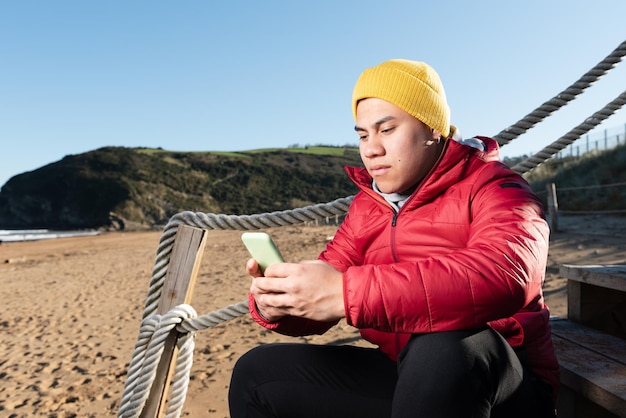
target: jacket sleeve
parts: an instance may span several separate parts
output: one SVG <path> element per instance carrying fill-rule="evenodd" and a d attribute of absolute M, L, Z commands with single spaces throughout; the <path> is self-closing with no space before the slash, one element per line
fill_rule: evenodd
<path fill-rule="evenodd" d="M 348 323 L 359 328 L 373 328 L 381 331 L 403 333 L 416 333 L 464 329 L 481 326 L 491 321 L 509 317 L 521 310 L 540 310 L 544 306 L 541 293 L 548 251 L 548 227 L 544 220 L 541 204 L 525 181 L 516 175 L 494 177 L 497 173 L 485 173 L 483 184 L 475 183 L 467 203 L 469 212 L 468 238 L 465 246 L 413 261 L 379 265 L 350 266 L 344 273 L 344 296 Z"/>
<path fill-rule="evenodd" d="M 338 323 L 338 321 L 326 322 L 315 321 L 303 318 L 293 317 L 284 317 L 278 321 L 272 322 L 268 321 L 259 313 L 253 296 L 249 293 L 248 306 L 252 317 L 257 323 L 266 328 L 281 334 L 293 336 L 300 336 L 324 333 Z M 329 250 L 324 251 L 319 257 L 320 260 L 327 262 L 340 271 L 344 271 L 350 266 L 354 264 L 352 260 L 355 255 L 354 247 L 350 245 L 351 239 L 349 215 L 342 223 L 330 245 L 334 246 L 333 257 L 326 257 L 325 255 Z"/>
<path fill-rule="evenodd" d="M 271 330 L 281 334 L 292 336 L 302 336 L 316 334 L 322 334 L 332 327 L 339 321 L 327 322 L 315 321 L 303 318 L 289 316 L 280 319 L 279 321 L 271 322 L 264 318 L 259 312 L 256 306 L 256 303 L 252 294 L 249 294 L 248 305 L 251 315 L 255 322 L 269 330 Z"/>

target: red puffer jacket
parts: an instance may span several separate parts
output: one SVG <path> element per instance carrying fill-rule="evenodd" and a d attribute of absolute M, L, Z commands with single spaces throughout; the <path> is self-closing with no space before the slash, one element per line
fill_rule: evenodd
<path fill-rule="evenodd" d="M 543 300 L 542 289 L 547 258 L 549 233 L 540 202 L 523 179 L 497 160 L 498 146 L 493 139 L 480 137 L 487 147 L 486 153 L 450 140 L 440 160 L 398 213 L 371 187 L 372 179 L 364 169 L 348 168 L 348 173 L 362 191 L 355 196 L 347 217 L 320 258 L 343 272 L 346 322 L 360 329 L 361 335 L 395 360 L 412 334 L 474 328 L 487 324 L 504 336 L 512 347 L 524 346 L 531 364 L 536 373 L 556 390 L 558 386 L 558 365 L 552 345 L 549 323 L 549 311 Z M 322 333 L 334 324 L 288 317 L 271 324 L 259 316 L 250 299 L 254 319 L 267 328 L 290 335 Z"/>

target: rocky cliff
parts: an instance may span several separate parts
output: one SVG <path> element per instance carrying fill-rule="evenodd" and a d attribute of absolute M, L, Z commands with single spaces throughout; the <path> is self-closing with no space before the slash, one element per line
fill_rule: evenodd
<path fill-rule="evenodd" d="M 14 176 L 0 189 L 0 229 L 17 228 L 83 228 L 118 227 L 127 223 L 148 227 L 165 223 L 172 215 L 185 210 L 231 214 L 250 214 L 289 209 L 310 204 L 326 202 L 356 193 L 356 188 L 347 178 L 343 170 L 344 165 L 360 165 L 358 151 L 354 148 L 326 148 L 288 149 L 233 153 L 171 152 L 158 149 L 114 147 L 106 147 L 82 154 L 71 155 L 33 171 Z"/>

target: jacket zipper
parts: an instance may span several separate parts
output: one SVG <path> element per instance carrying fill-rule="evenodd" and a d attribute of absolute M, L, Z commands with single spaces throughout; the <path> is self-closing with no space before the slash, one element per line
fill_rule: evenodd
<path fill-rule="evenodd" d="M 397 219 L 399 215 L 402 210 L 417 194 L 422 187 L 426 180 L 428 179 L 439 164 L 445 153 L 447 147 L 447 143 L 446 143 L 440 155 L 435 163 L 431 169 L 422 180 L 416 189 L 407 200 L 402 208 L 396 209 L 392 208 L 394 213 L 392 218 L 391 229 L 390 244 L 393 257 L 396 262 L 398 261 L 398 258 L 396 250 L 396 239 L 395 241 L 396 231 Z"/>
<path fill-rule="evenodd" d="M 396 238 L 395 240 L 396 232 L 396 227 L 397 219 L 400 209 L 396 211 L 395 209 L 392 219 L 391 229 L 390 244 L 393 258 L 395 262 L 398 262 L 398 258 L 396 250 Z"/>
<path fill-rule="evenodd" d="M 395 244 L 395 228 L 397 220 L 398 215 L 400 210 L 395 208 L 378 194 L 371 189 L 363 188 L 362 190 L 375 200 L 388 207 L 393 213 L 392 218 L 391 224 L 392 226 L 390 234 L 390 245 L 392 253 L 393 258 L 397 261 L 397 256 Z"/>

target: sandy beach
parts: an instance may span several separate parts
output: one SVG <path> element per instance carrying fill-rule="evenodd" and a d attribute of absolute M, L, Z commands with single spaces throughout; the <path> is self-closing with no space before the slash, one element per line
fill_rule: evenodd
<path fill-rule="evenodd" d="M 116 415 L 146 298 L 160 232 L 117 232 L 93 236 L 4 244 L 0 245 L 0 399 L 0 417 L 107 417 Z M 248 316 L 244 316 L 197 333 L 193 369 L 183 416 L 198 417 L 228 417 L 226 396 L 232 366 L 240 355 L 255 345 L 277 341 L 295 341 L 336 344 L 364 344 L 354 329 L 342 323 L 325 335 L 295 339 L 274 334 L 258 327 Z M 567 316 L 565 281 L 557 275 L 559 264 L 626 264 L 626 217 L 574 216 L 560 218 L 560 231 L 552 234 L 548 269 L 544 292 L 553 315 Z M 211 231 L 191 303 L 200 315 L 245 300 L 249 281 L 243 266 L 248 255 L 240 240 L 241 231 Z M 335 231 L 335 227 L 294 226 L 269 230 L 286 258 L 292 261 L 315 258 Z"/>

